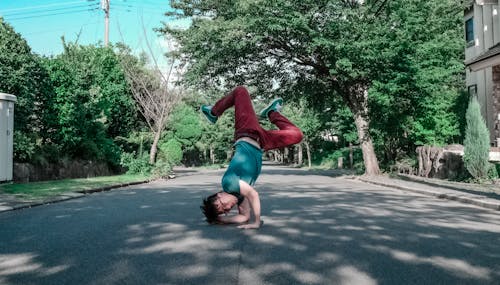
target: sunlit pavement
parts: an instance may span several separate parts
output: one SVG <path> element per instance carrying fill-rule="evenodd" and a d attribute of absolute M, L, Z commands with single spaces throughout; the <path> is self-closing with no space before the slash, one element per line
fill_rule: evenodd
<path fill-rule="evenodd" d="M 181 170 L 175 179 L 127 187 L 48 205 L 0 213 L 0 284 L 367 284 L 500 284 L 500 212 L 407 191 L 374 185 L 343 177 L 334 177 L 331 172 L 311 172 L 277 167 L 265 166 L 256 186 L 261 196 L 264 225 L 260 230 L 241 230 L 231 226 L 210 226 L 205 223 L 199 209 L 201 198 L 218 190 L 222 171 L 207 171 Z"/>

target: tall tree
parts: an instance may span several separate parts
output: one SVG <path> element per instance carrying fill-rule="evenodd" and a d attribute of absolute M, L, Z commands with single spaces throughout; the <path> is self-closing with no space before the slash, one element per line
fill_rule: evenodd
<path fill-rule="evenodd" d="M 163 72 L 155 62 L 153 67 L 148 66 L 145 54 L 140 58 L 133 56 L 127 47 L 120 46 L 121 62 L 132 93 L 139 110 L 153 135 L 153 142 L 150 149 L 150 154 L 149 163 L 154 164 L 156 160 L 156 156 L 158 149 L 158 145 L 174 107 L 179 103 L 182 97 L 182 93 L 179 88 L 175 88 L 173 79 L 176 66 L 174 62 L 170 63 L 167 72 Z"/>
<path fill-rule="evenodd" d="M 396 29 L 404 33 L 413 22 L 402 23 L 393 15 L 405 14 L 405 5 L 422 5 L 423 0 L 374 0 L 370 1 L 318 0 L 293 1 L 289 0 L 265 1 L 253 1 L 180 0 L 171 2 L 173 7 L 183 12 L 177 16 L 193 17 L 193 23 L 188 30 L 173 29 L 166 26 L 160 31 L 176 37 L 182 47 L 178 55 L 190 64 L 186 79 L 193 84 L 208 86 L 220 84 L 245 84 L 257 86 L 262 95 L 281 92 L 283 96 L 289 96 L 299 83 L 313 83 L 324 92 L 316 92 L 311 94 L 325 96 L 340 96 L 352 113 L 365 165 L 366 174 L 379 174 L 379 168 L 370 133 L 369 99 L 368 92 L 376 79 L 384 78 L 390 70 L 395 69 L 404 54 L 394 52 L 390 40 L 399 41 L 394 35 Z M 453 10 L 448 9 L 453 0 L 442 1 L 447 5 L 437 5 L 438 1 L 432 0 L 436 7 L 433 11 L 437 17 L 444 17 L 451 12 L 461 11 L 461 6 Z M 426 33 L 425 26 L 419 26 L 419 32 Z M 277 84 L 281 89 L 272 90 Z M 312 102 L 318 98 L 308 98 Z M 303 96 L 312 96 L 306 92 Z"/>
<path fill-rule="evenodd" d="M 463 87 L 463 41 L 463 10 L 457 1 L 420 1 L 413 0 L 409 1 L 391 1 L 389 19 L 392 24 L 392 34 L 387 35 L 387 49 L 383 51 L 392 59 L 391 64 L 383 75 L 375 79 L 369 91 L 370 116 L 376 118 L 371 125 L 377 145 L 383 150 L 385 163 L 393 161 L 402 153 L 414 152 L 415 145 L 431 144 L 438 145 L 459 141 L 460 137 L 458 112 L 454 108 L 460 100 L 460 92 Z"/>
<path fill-rule="evenodd" d="M 480 105 L 476 97 L 472 97 L 466 112 L 466 118 L 467 124 L 465 133 L 464 148 L 464 156 L 463 158 L 465 167 L 474 178 L 479 180 L 487 178 L 488 171 L 491 166 L 489 162 L 489 153 L 490 149 L 489 132 L 480 110 Z"/>
<path fill-rule="evenodd" d="M 51 105 L 42 104 L 44 96 L 51 93 L 48 75 L 41 62 L 41 58 L 33 54 L 27 42 L 0 16 L 0 92 L 14 94 L 17 98 L 16 109 L 14 118 L 15 122 L 16 136 L 14 139 L 14 155 L 16 160 L 21 159 L 29 159 L 29 155 L 34 151 L 28 151 L 31 153 L 19 153 L 24 151 L 18 147 L 21 145 L 30 145 L 29 149 L 34 150 L 35 142 L 44 129 L 43 120 L 43 116 L 45 108 Z"/>
<path fill-rule="evenodd" d="M 310 169 L 312 165 L 311 148 L 311 142 L 315 137 L 319 137 L 320 133 L 320 129 L 322 126 L 317 113 L 309 106 L 307 104 L 304 99 L 298 101 L 298 103 L 287 105 L 283 111 L 284 115 L 288 118 L 302 130 L 304 136 L 302 141 L 299 145 L 298 150 L 299 160 L 298 158 L 299 164 L 302 164 L 302 145 L 304 145 L 306 149 L 306 153 L 308 162 L 308 166 Z"/>
<path fill-rule="evenodd" d="M 71 157 L 104 160 L 117 164 L 119 160 L 118 154 L 119 150 L 113 139 L 118 136 L 126 136 L 136 126 L 136 109 L 131 95 L 118 57 L 111 48 L 95 46 L 82 46 L 72 43 L 63 42 L 64 52 L 56 57 L 47 59 L 45 63 L 55 90 L 51 100 L 52 104 L 51 109 L 56 116 L 52 123 L 52 131 L 46 134 L 47 140 L 58 144 L 63 152 Z"/>

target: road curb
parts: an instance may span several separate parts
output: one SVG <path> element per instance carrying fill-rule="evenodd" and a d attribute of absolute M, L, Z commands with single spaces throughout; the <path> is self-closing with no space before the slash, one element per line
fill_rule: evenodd
<path fill-rule="evenodd" d="M 89 194 L 100 192 L 109 191 L 113 189 L 125 187 L 135 185 L 147 183 L 152 180 L 143 180 L 145 181 L 140 181 L 125 183 L 109 186 L 92 189 L 86 190 L 82 190 L 71 192 L 65 193 L 61 195 L 55 197 L 49 200 L 30 203 L 26 203 L 20 202 L 17 204 L 10 206 L 0 206 L 0 213 L 5 212 L 23 209 L 36 207 L 38 206 L 56 203 L 79 198 L 83 197 Z"/>
<path fill-rule="evenodd" d="M 358 177 L 357 180 L 367 183 L 392 188 L 409 191 L 432 196 L 442 199 L 446 199 L 474 205 L 485 208 L 500 211 L 500 201 L 497 202 L 485 197 L 470 197 L 470 196 L 454 194 L 437 192 L 428 190 L 413 188 L 415 187 L 409 187 L 376 181 L 371 180 Z"/>

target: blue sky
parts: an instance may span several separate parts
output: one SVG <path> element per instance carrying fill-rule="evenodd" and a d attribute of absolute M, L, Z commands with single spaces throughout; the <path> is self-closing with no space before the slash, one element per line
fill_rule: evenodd
<path fill-rule="evenodd" d="M 61 36 L 64 36 L 67 42 L 73 42 L 77 40 L 79 44 L 96 44 L 100 41 L 104 44 L 104 12 L 101 8 L 101 0 L 0 0 L 0 14 L 12 27 L 26 39 L 33 52 L 43 55 L 56 55 L 62 52 Z M 137 52 L 147 49 L 144 33 L 146 30 L 147 38 L 154 50 L 155 57 L 161 57 L 162 52 L 167 50 L 167 43 L 152 30 L 161 26 L 163 21 L 173 25 L 182 26 L 190 25 L 188 21 L 172 20 L 163 15 L 169 8 L 169 0 L 110 0 L 110 32 L 109 39 L 110 43 L 124 42 Z"/>

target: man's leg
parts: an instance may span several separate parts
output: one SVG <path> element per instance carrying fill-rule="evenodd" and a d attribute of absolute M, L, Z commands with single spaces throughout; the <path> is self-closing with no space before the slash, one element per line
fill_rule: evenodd
<path fill-rule="evenodd" d="M 267 150 L 285 147 L 288 146 L 299 143 L 302 139 L 303 135 L 300 129 L 292 123 L 285 117 L 277 111 L 271 111 L 268 116 L 271 122 L 279 128 L 279 130 L 265 130 L 261 136 L 262 140 L 261 145 L 264 150 Z"/>
<path fill-rule="evenodd" d="M 217 101 L 211 110 L 212 114 L 218 117 L 222 115 L 226 109 L 234 106 L 235 110 L 235 140 L 243 136 L 247 136 L 259 141 L 260 139 L 259 135 L 262 129 L 259 123 L 252 104 L 250 96 L 246 88 L 242 86 L 238 86 L 224 97 Z"/>

